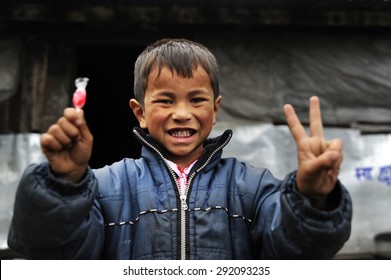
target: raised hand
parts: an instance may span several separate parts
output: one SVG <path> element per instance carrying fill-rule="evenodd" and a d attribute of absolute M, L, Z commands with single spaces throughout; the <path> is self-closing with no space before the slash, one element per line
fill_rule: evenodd
<path fill-rule="evenodd" d="M 83 111 L 82 109 L 66 108 L 62 117 L 58 119 L 57 123 L 50 126 L 47 132 L 41 136 L 41 147 L 49 162 L 53 172 L 57 177 L 74 182 L 77 182 L 81 179 L 85 172 L 92 152 L 93 138 L 85 121 Z"/>
<path fill-rule="evenodd" d="M 332 191 L 335 185 L 343 157 L 342 152 L 343 145 L 341 139 L 336 139 L 329 141 L 324 140 L 323 125 L 321 117 L 320 103 L 318 97 L 310 97 L 310 104 L 309 114 L 310 126 L 310 135 L 308 136 L 303 126 L 300 122 L 292 106 L 288 104 L 284 106 L 284 111 L 287 122 L 294 139 L 296 143 L 298 156 L 297 183 L 298 190 L 304 194 L 316 200 L 324 198 Z"/>

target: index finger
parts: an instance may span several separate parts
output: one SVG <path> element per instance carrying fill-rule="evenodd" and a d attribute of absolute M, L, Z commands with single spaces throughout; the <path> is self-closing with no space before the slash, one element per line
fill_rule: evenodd
<path fill-rule="evenodd" d="M 296 143 L 301 139 L 307 137 L 306 131 L 305 130 L 298 118 L 293 107 L 289 104 L 285 104 L 287 105 L 284 105 L 284 113 L 290 130 L 296 142 Z"/>

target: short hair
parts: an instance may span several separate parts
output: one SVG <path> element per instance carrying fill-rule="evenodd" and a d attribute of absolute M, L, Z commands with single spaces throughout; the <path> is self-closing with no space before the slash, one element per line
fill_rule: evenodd
<path fill-rule="evenodd" d="M 147 80 L 150 73 L 156 68 L 158 69 L 159 75 L 163 67 L 168 67 L 173 73 L 174 71 L 185 78 L 191 78 L 193 74 L 193 70 L 200 66 L 204 68 L 210 78 L 215 100 L 219 95 L 219 88 L 218 65 L 215 56 L 204 46 L 198 43 L 185 39 L 162 39 L 146 47 L 144 51 L 139 55 L 135 63 L 134 76 L 134 91 L 135 99 L 144 105 L 145 92 L 147 85 Z"/>

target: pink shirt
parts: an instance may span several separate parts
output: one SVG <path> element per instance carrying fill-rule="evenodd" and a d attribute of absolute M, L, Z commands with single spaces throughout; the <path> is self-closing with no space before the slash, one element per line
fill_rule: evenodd
<path fill-rule="evenodd" d="M 183 195 L 185 194 L 187 186 L 187 183 L 188 175 L 191 169 L 197 161 L 198 160 L 196 160 L 189 165 L 189 166 L 182 170 L 178 165 L 166 159 L 166 162 L 178 176 L 177 180 L 179 187 L 180 194 Z"/>

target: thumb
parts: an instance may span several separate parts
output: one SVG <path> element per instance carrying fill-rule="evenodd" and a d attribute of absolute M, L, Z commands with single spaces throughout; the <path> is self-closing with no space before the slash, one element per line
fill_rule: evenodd
<path fill-rule="evenodd" d="M 77 113 L 77 117 L 75 121 L 75 125 L 79 128 L 80 133 L 80 137 L 79 141 L 85 142 L 87 144 L 92 144 L 93 140 L 93 137 L 90 131 L 85 118 L 84 111 L 83 109 L 78 109 L 80 108 L 76 109 Z"/>

